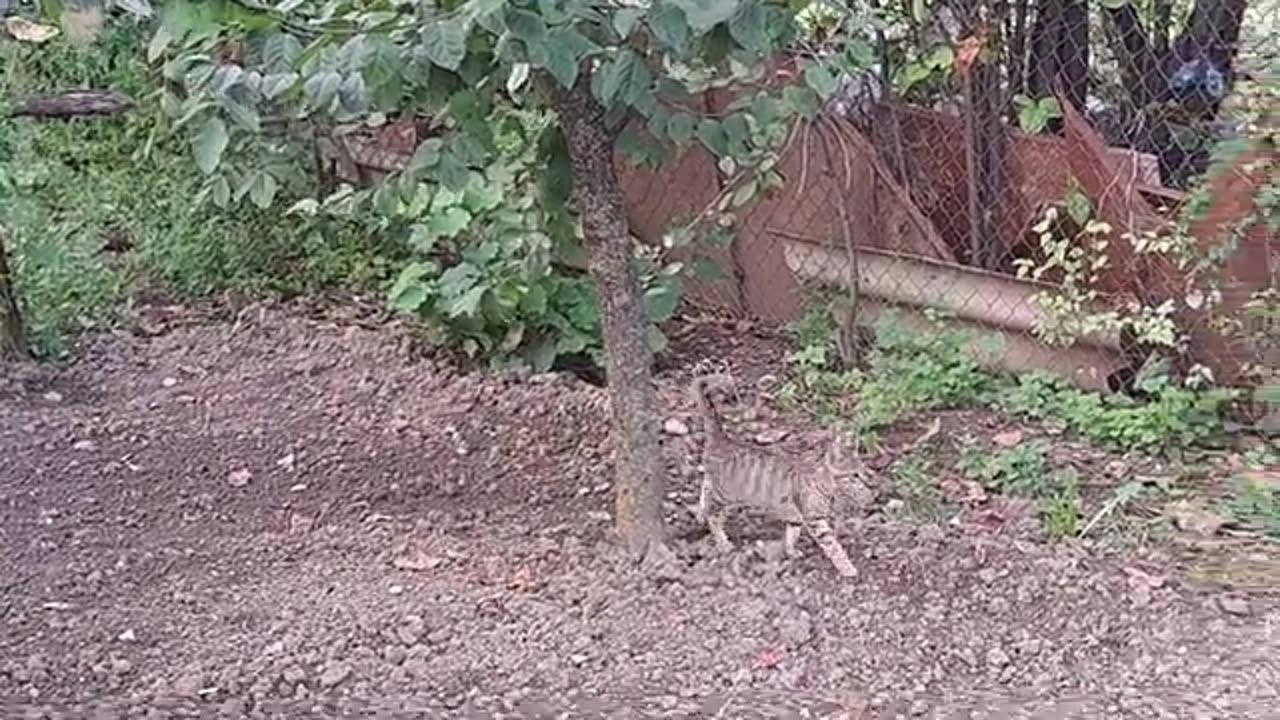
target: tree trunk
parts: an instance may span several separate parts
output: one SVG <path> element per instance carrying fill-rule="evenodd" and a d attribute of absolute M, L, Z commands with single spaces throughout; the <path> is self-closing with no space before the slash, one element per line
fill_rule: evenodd
<path fill-rule="evenodd" d="M 12 285 L 6 250 L 3 241 L 3 233 L 0 233 L 0 361 L 26 357 L 27 353 L 22 322 Z"/>
<path fill-rule="evenodd" d="M 602 321 L 616 466 L 615 522 L 620 535 L 630 551 L 639 556 L 666 539 L 661 507 L 665 489 L 665 470 L 658 443 L 659 410 L 651 369 L 652 353 L 646 341 L 647 320 L 640 283 L 634 267 L 631 235 L 626 217 L 624 199 L 614 163 L 614 137 L 606 124 L 605 111 L 589 92 L 589 75 L 585 71 L 571 90 L 551 82 L 553 102 L 570 155 L 574 194 L 581 216 L 588 257 L 588 270 L 597 291 Z"/>
<path fill-rule="evenodd" d="M 133 104 L 129 100 L 109 91 L 90 90 L 86 91 L 72 91 L 49 96 L 32 97 L 15 103 L 8 113 L 14 117 L 27 116 L 41 118 L 67 118 L 89 116 L 107 116 L 119 114 L 131 108 Z"/>

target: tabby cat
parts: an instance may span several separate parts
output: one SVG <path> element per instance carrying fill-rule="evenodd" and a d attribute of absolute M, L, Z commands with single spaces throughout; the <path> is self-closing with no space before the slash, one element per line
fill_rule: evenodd
<path fill-rule="evenodd" d="M 717 372 L 694 379 L 691 390 L 705 428 L 706 437 L 703 462 L 705 469 L 697 511 L 698 517 L 705 521 L 716 545 L 725 551 L 734 547 L 724 531 L 727 513 L 737 506 L 759 510 L 786 524 L 783 541 L 786 554 L 791 557 L 797 556 L 796 544 L 802 528 L 807 530 L 842 577 L 856 577 L 857 570 L 835 536 L 831 521 L 836 502 L 842 494 L 839 468 L 841 456 L 838 436 L 832 443 L 818 468 L 799 456 L 788 455 L 736 440 L 727 434 L 709 396 L 709 389 L 732 387 L 732 377 Z"/>

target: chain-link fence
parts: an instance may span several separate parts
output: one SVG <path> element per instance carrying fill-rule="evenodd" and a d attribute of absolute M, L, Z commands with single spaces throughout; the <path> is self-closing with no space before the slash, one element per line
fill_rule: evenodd
<path fill-rule="evenodd" d="M 708 252 L 725 271 L 719 280 L 693 283 L 691 296 L 729 311 L 781 322 L 798 319 L 818 286 L 847 294 L 845 321 L 870 328 L 888 315 L 926 333 L 936 310 L 971 332 L 979 358 L 1012 372 L 1040 369 L 1064 375 L 1085 388 L 1105 390 L 1128 384 L 1155 355 L 1186 371 L 1208 369 L 1219 383 L 1257 384 L 1277 366 L 1275 296 L 1280 269 L 1275 200 L 1280 178 L 1273 141 L 1280 74 L 1280 7 L 1272 0 L 1125 1 L 953 2 L 934 39 L 950 48 L 946 70 L 902 92 L 904 73 L 886 65 L 902 46 L 880 32 L 879 65 L 862 78 L 848 78 L 823 115 L 794 131 L 777 166 L 784 179 L 782 189 L 743 208 L 733 219 L 733 242 Z M 625 172 L 633 229 L 644 241 L 659 243 L 671 224 L 697 216 L 727 189 L 711 155 L 696 148 L 657 171 L 630 168 Z M 712 115 L 727 111 L 728 98 L 707 100 Z M 799 77 L 793 62 L 776 71 L 783 81 Z"/>
<path fill-rule="evenodd" d="M 1274 142 L 1280 96 L 1280 0 L 956 0 L 933 4 L 931 27 L 894 35 L 892 23 L 874 25 L 876 66 L 843 80 L 819 117 L 794 127 L 777 163 L 783 186 L 734 211 L 729 242 L 695 249 L 720 270 L 716 279 L 691 279 L 687 297 L 729 313 L 783 323 L 801 318 L 819 288 L 845 296 L 840 321 L 851 338 L 865 337 L 883 318 L 932 333 L 939 314 L 968 331 L 977 357 L 990 366 L 1016 372 L 1045 369 L 1088 389 L 1115 390 L 1131 384 L 1153 357 L 1171 362 L 1182 373 L 1205 369 L 1218 384 L 1275 385 L 1280 349 L 1277 231 L 1280 179 Z M 620 161 L 632 230 L 643 242 L 662 247 L 672 228 L 706 215 L 732 187 L 710 152 L 696 146 L 652 171 Z M 339 140 L 337 156 L 345 177 L 368 180 L 402 168 L 417 141 L 412 123 L 401 123 L 372 138 Z M 801 82 L 801 59 L 778 63 L 771 83 Z M 734 93 L 716 90 L 704 98 L 710 117 L 727 113 Z"/>

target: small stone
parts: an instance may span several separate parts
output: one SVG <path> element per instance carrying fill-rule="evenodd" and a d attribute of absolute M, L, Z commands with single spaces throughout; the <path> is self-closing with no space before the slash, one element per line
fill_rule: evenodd
<path fill-rule="evenodd" d="M 690 430 L 687 424 L 678 418 L 674 417 L 668 417 L 663 424 L 663 432 L 669 435 L 676 436 L 684 436 L 689 434 Z"/>
<path fill-rule="evenodd" d="M 277 461 L 276 465 L 281 468 L 287 471 L 293 470 L 296 459 L 294 453 L 288 453 Z"/>
<path fill-rule="evenodd" d="M 165 377 L 162 381 L 162 386 L 166 388 L 172 388 L 178 384 L 178 379 L 171 377 Z"/>
<path fill-rule="evenodd" d="M 395 665 L 399 665 L 405 661 L 407 654 L 404 648 L 399 645 L 389 645 L 383 648 L 382 656 L 385 662 Z"/>
<path fill-rule="evenodd" d="M 811 640 L 813 633 L 813 626 L 811 616 L 807 611 L 800 609 L 786 617 L 779 624 L 779 637 L 789 648 L 796 649 L 806 644 Z"/>
<path fill-rule="evenodd" d="M 110 672 L 114 675 L 118 676 L 128 674 L 132 669 L 132 664 L 129 660 L 122 658 L 112 659 L 110 666 Z"/>
<path fill-rule="evenodd" d="M 1247 600 L 1234 596 L 1223 596 L 1219 598 L 1219 606 L 1226 613 L 1239 616 L 1246 616 L 1251 614 L 1251 608 Z"/>
<path fill-rule="evenodd" d="M 92 440 L 86 439 L 84 440 L 76 441 L 72 446 L 74 450 L 81 451 L 92 451 L 96 449 L 96 443 Z"/>
<path fill-rule="evenodd" d="M 403 593 L 404 589 L 401 585 L 392 585 L 389 589 L 389 593 L 393 595 L 399 595 Z"/>
<path fill-rule="evenodd" d="M 284 669 L 281 676 L 285 683 L 292 686 L 306 679 L 306 673 L 298 665 L 291 665 Z"/>
<path fill-rule="evenodd" d="M 426 627 L 425 622 L 421 616 L 411 615 L 406 617 L 400 626 L 397 630 L 397 635 L 403 644 L 408 645 L 415 645 L 426 631 Z"/>
<path fill-rule="evenodd" d="M 54 391 L 49 391 L 42 396 L 44 400 L 50 403 L 61 403 L 64 399 L 61 393 Z"/>
<path fill-rule="evenodd" d="M 755 442 L 762 445 L 767 445 L 774 444 L 783 440 L 789 435 L 789 430 L 782 428 L 773 428 L 758 433 L 754 438 Z"/>
<path fill-rule="evenodd" d="M 118 639 L 122 642 L 130 643 L 136 641 L 136 634 L 133 629 L 128 629 L 118 635 Z"/>
<path fill-rule="evenodd" d="M 199 696 L 200 691 L 204 685 L 203 677 L 197 673 L 193 673 L 182 676 L 171 684 L 170 689 L 171 694 L 179 698 L 194 699 Z"/>
<path fill-rule="evenodd" d="M 330 664 L 319 677 L 319 684 L 321 688 L 332 688 L 343 682 L 351 673 L 351 667 L 342 661 L 338 663 Z"/>
<path fill-rule="evenodd" d="M 227 481 L 232 487 L 239 488 L 246 486 L 252 478 L 252 473 L 246 469 L 240 469 L 232 472 L 228 475 Z"/>
<path fill-rule="evenodd" d="M 1008 654 L 1001 648 L 997 647 L 993 647 L 986 653 L 986 661 L 989 666 L 994 667 L 1003 667 L 1009 664 L 1011 660 Z"/>

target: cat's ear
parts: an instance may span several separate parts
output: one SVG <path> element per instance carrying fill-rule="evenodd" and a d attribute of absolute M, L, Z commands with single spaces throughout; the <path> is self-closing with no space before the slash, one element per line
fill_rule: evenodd
<path fill-rule="evenodd" d="M 834 472 L 839 472 L 844 464 L 845 455 L 840 436 L 838 433 L 833 433 L 830 442 L 824 455 L 824 463 L 829 471 Z"/>

